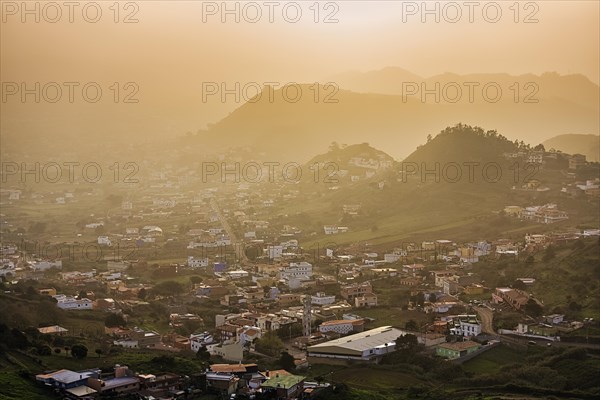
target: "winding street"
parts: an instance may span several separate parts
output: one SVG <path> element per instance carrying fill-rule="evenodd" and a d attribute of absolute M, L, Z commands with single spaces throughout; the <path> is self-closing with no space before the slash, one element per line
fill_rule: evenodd
<path fill-rule="evenodd" d="M 213 210 L 217 215 L 222 226 L 225 231 L 230 239 L 236 255 L 236 260 L 238 260 L 243 264 L 247 264 L 248 260 L 245 253 L 243 243 L 239 242 L 233 231 L 231 227 L 222 213 L 214 197 L 210 199 L 210 204 Z"/>
<path fill-rule="evenodd" d="M 487 308 L 483 307 L 473 307 L 478 313 L 481 319 L 482 331 L 484 333 L 492 335 L 496 335 L 496 333 L 493 329 L 493 312 Z"/>

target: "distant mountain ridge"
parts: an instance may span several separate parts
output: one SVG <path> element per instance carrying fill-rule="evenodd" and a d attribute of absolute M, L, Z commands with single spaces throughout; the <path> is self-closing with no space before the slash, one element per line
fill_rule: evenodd
<path fill-rule="evenodd" d="M 354 92 L 342 89 L 333 92 L 331 87 L 319 86 L 320 98 L 315 102 L 315 85 L 299 85 L 302 95 L 296 102 L 287 101 L 282 89 L 274 90 L 272 98 L 264 94 L 242 105 L 202 134 L 199 142 L 206 146 L 221 148 L 253 146 L 257 152 L 264 152 L 269 159 L 290 160 L 303 163 L 334 140 L 340 143 L 361 143 L 367 141 L 373 146 L 382 149 L 398 160 L 404 158 L 425 141 L 427 134 L 437 130 L 439 126 L 451 126 L 460 121 L 467 121 L 472 125 L 492 127 L 512 139 L 518 138 L 536 145 L 551 136 L 570 131 L 594 132 L 599 130 L 598 113 L 593 109 L 560 97 L 546 98 L 536 103 L 515 102 L 512 96 L 506 96 L 495 103 L 488 102 L 432 103 L 423 102 L 418 98 L 393 95 Z M 332 102 L 326 102 L 324 94 L 333 94 Z"/>
<path fill-rule="evenodd" d="M 477 83 L 481 87 L 487 84 L 497 83 L 509 95 L 530 96 L 539 100 L 545 99 L 558 98 L 597 110 L 599 102 L 599 87 L 585 76 L 580 74 L 563 75 L 553 72 L 547 72 L 540 75 L 531 74 L 513 75 L 505 73 L 482 73 L 458 74 L 449 72 L 425 78 L 404 69 L 396 67 L 388 67 L 377 71 L 359 72 L 350 72 L 336 75 L 331 78 L 342 88 L 362 93 L 375 93 L 397 95 L 407 94 L 415 88 L 410 84 L 415 83 L 419 85 L 424 84 L 427 90 L 432 90 L 437 82 L 442 88 L 444 85 L 458 83 L 466 92 L 468 83 Z M 434 96 L 429 95 L 424 99 L 434 103 Z M 448 97 L 454 96 L 449 90 Z M 536 86 L 525 86 L 532 83 Z"/>
<path fill-rule="evenodd" d="M 566 134 L 564 135 L 558 135 L 543 142 L 543 144 L 547 150 L 553 148 L 569 154 L 576 154 L 576 153 L 585 155 L 588 161 L 593 161 L 597 162 L 600 161 L 600 135 L 570 134 Z"/>

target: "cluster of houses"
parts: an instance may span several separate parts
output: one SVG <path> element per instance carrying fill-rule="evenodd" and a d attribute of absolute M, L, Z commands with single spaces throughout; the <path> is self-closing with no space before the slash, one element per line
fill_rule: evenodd
<path fill-rule="evenodd" d="M 581 154 L 569 154 L 551 150 L 550 151 L 540 150 L 527 150 L 523 149 L 516 152 L 503 153 L 503 155 L 506 159 L 515 160 L 520 160 L 526 163 L 539 165 L 555 163 L 558 161 L 566 161 L 569 170 L 575 170 L 586 165 L 587 163 L 586 156 Z"/>
<path fill-rule="evenodd" d="M 288 399 L 311 398 L 321 386 L 314 383 L 306 382 L 306 377 L 292 374 L 284 370 L 260 371 L 256 364 L 240 364 L 213 364 L 205 371 L 195 372 L 185 376 L 169 372 L 154 374 L 139 373 L 124 365 L 115 365 L 113 371 L 105 372 L 98 368 L 76 371 L 65 369 L 38 374 L 35 378 L 38 383 L 69 399 L 90 399 L 110 397 L 125 397 L 129 395 L 142 396 L 136 398 L 151 399 L 183 399 L 193 395 L 208 393 L 224 398 L 232 398 L 236 395 L 244 395 L 251 398 L 259 394 L 267 398 Z"/>
<path fill-rule="evenodd" d="M 193 301 L 216 300 L 226 311 L 216 315 L 214 329 L 206 328 L 202 316 L 187 312 L 184 306 L 177 310 L 169 310 L 169 334 L 140 328 L 105 328 L 114 345 L 132 349 L 147 348 L 172 351 L 205 349 L 212 355 L 237 364 L 216 364 L 204 373 L 204 387 L 227 396 L 238 393 L 248 394 L 271 391 L 279 398 L 291 398 L 308 393 L 304 377 L 280 371 L 259 371 L 255 364 L 242 364 L 249 351 L 255 351 L 255 342 L 270 331 L 294 340 L 294 345 L 306 351 L 310 363 L 377 362 L 386 354 L 396 351 L 395 340 L 400 336 L 411 334 L 438 356 L 454 360 L 476 354 L 486 348 L 472 339 L 482 334 L 482 325 L 477 315 L 457 298 L 459 294 L 482 295 L 490 291 L 491 305 L 522 310 L 533 297 L 525 290 L 510 288 L 487 288 L 471 266 L 484 256 L 516 256 L 523 251 L 539 251 L 550 244 L 600 234 L 598 229 L 526 235 L 523 240 L 498 239 L 492 242 L 483 241 L 459 243 L 444 239 L 410 243 L 379 253 L 360 247 L 324 246 L 307 255 L 299 245 L 302 234 L 295 226 L 285 225 L 276 229 L 250 208 L 272 209 L 280 203 L 301 196 L 300 191 L 290 188 L 272 193 L 250 192 L 248 184 L 240 184 L 236 193 L 223 206 L 222 212 L 243 240 L 238 240 L 216 210 L 206 212 L 216 189 L 174 196 L 159 194 L 166 189 L 179 190 L 178 183 L 167 184 L 173 177 L 162 175 L 151 179 L 152 190 L 134 203 L 130 200 L 123 201 L 120 214 L 127 217 L 127 228 L 119 233 L 98 235 L 97 243 L 103 247 L 130 241 L 138 245 L 176 239 L 185 245 L 186 264 L 159 267 L 168 276 L 175 275 L 180 267 L 203 274 L 203 283 L 196 283 L 189 295 Z M 129 392 L 144 393 L 156 397 L 176 396 L 190 384 L 175 374 L 141 375 L 119 366 L 110 375 L 94 370 L 77 372 L 64 370 L 38 375 L 38 380 L 61 391 L 70 399 Z M 67 310 L 86 310 L 97 309 L 115 312 L 143 302 L 138 297 L 142 289 L 151 289 L 149 285 L 129 283 L 128 271 L 136 262 L 107 261 L 107 272 L 80 271 L 59 272 L 60 279 L 74 289 L 93 284 L 102 285 L 111 296 L 97 299 L 92 292 L 77 296 L 58 293 L 53 288 L 41 289 L 40 293 L 55 297 L 58 307 Z M 374 281 L 397 276 L 399 285 L 411 292 L 406 308 L 434 315 L 435 321 L 417 331 L 385 326 L 369 329 L 372 320 L 350 313 L 380 305 L 381 295 L 374 292 Z M 61 260 L 38 259 L 21 262 L 17 245 L 2 245 L 0 276 L 12 277 L 62 268 Z M 568 215 L 553 203 L 540 206 L 507 206 L 503 212 L 518 218 L 549 224 L 567 219 Z M 546 324 L 558 330 L 576 328 L 577 323 L 560 321 L 560 316 L 548 316 L 545 322 L 517 326 L 515 334 L 541 334 Z M 386 161 L 355 158 L 349 164 L 368 171 L 365 176 L 388 166 Z M 176 215 L 191 217 L 190 226 L 169 228 L 164 219 Z M 235 247 L 241 244 L 256 251 L 254 262 L 242 261 Z M 598 180 L 573 184 L 577 190 L 590 194 L 598 190 Z M 325 235 L 334 235 L 348 231 L 348 226 L 323 225 Z M 64 335 L 69 331 L 61 326 L 40 327 L 40 333 Z M 543 163 L 549 155 L 534 152 L 524 155 L 530 163 Z M 341 209 L 346 216 L 358 215 L 361 204 L 344 204 Z M 187 335 L 175 334 L 190 321 L 202 327 Z M 573 170 L 585 164 L 585 160 L 572 156 Z M 97 229 L 105 223 L 99 219 L 84 228 Z M 427 268 L 426 263 L 444 261 L 435 271 Z M 329 274 L 320 273 L 317 262 L 329 266 Z M 235 258 L 226 260 L 221 249 L 235 254 Z M 347 173 L 353 182 L 355 173 Z M 526 285 L 533 281 L 523 278 Z"/>
<path fill-rule="evenodd" d="M 595 178 L 595 179 L 578 182 L 571 183 L 562 188 L 560 192 L 572 197 L 578 197 L 582 196 L 599 197 L 600 195 L 600 178 Z"/>
<path fill-rule="evenodd" d="M 558 209 L 557 204 L 547 204 L 540 206 L 529 206 L 525 207 L 515 206 L 506 206 L 503 211 L 507 215 L 523 220 L 532 221 L 545 224 L 550 224 L 566 220 L 569 218 L 567 212 Z"/>
<path fill-rule="evenodd" d="M 154 243 L 163 236 L 163 230 L 159 226 L 153 225 L 148 225 L 141 228 L 130 227 L 125 228 L 125 233 L 109 235 L 101 235 L 97 237 L 97 244 L 101 246 L 112 246 L 115 244 L 124 244 L 130 242 L 135 242 L 136 246 L 141 246 L 147 243 Z M 86 228 L 90 228 L 104 225 L 103 221 L 96 223 L 86 224 Z"/>
<path fill-rule="evenodd" d="M 97 273 L 96 269 L 84 272 L 78 271 L 60 272 L 58 275 L 61 283 L 66 284 L 75 291 L 78 289 L 94 286 L 104 288 L 104 290 L 119 299 L 119 303 L 112 297 L 97 297 L 93 290 L 80 290 L 77 295 L 58 293 L 55 288 L 49 287 L 38 289 L 39 294 L 51 296 L 56 300 L 57 307 L 66 310 L 89 310 L 96 309 L 114 312 L 120 312 L 119 304 L 124 305 L 126 302 L 137 301 L 139 292 L 143 289 L 148 290 L 153 287 L 150 285 L 128 283 L 128 276 L 124 271 L 122 263 L 108 262 L 113 268 L 105 272 Z"/>

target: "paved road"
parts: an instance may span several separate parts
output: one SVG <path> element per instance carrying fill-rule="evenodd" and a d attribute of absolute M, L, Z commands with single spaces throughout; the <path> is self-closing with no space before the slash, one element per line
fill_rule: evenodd
<path fill-rule="evenodd" d="M 493 329 L 493 312 L 487 308 L 483 307 L 473 307 L 478 313 L 481 319 L 482 328 L 482 332 L 490 335 L 494 335 L 497 333 Z"/>
<path fill-rule="evenodd" d="M 600 349 L 600 344 L 590 343 L 571 342 L 551 341 L 536 338 L 532 338 L 523 336 L 521 337 L 513 335 L 499 335 L 498 339 L 502 341 L 527 346 L 531 345 L 530 342 L 534 342 L 540 346 L 548 346 L 549 343 L 553 347 L 576 347 L 594 349 Z"/>
<path fill-rule="evenodd" d="M 527 346 L 530 341 L 533 341 L 540 345 L 546 346 L 549 342 L 554 347 L 578 347 L 596 349 L 600 349 L 600 344 L 595 344 L 571 342 L 551 342 L 546 340 L 510 335 L 498 335 L 493 329 L 493 311 L 485 307 L 473 307 L 478 313 L 481 319 L 482 329 L 483 333 L 492 335 L 496 335 L 499 340 L 525 346 Z"/>
<path fill-rule="evenodd" d="M 248 259 L 245 253 L 243 243 L 239 242 L 233 231 L 231 227 L 222 213 L 214 197 L 210 199 L 210 204 L 213 210 L 217 215 L 223 228 L 226 232 L 230 239 L 236 255 L 236 259 L 239 260 L 243 264 L 247 263 Z"/>

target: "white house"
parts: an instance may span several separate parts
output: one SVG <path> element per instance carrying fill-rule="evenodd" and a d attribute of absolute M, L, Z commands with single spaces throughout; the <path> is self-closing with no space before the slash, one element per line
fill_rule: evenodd
<path fill-rule="evenodd" d="M 98 236 L 97 241 L 98 244 L 100 245 L 104 245 L 111 246 L 111 242 L 109 238 L 106 236 Z"/>
<path fill-rule="evenodd" d="M 387 263 L 394 263 L 400 260 L 401 256 L 400 254 L 392 253 L 387 253 L 389 254 L 384 254 L 384 261 Z"/>
<path fill-rule="evenodd" d="M 190 347 L 195 354 L 201 347 L 205 347 L 213 343 L 214 340 L 212 334 L 211 336 L 208 332 L 204 332 L 199 334 L 191 334 L 189 338 L 190 338 Z"/>
<path fill-rule="evenodd" d="M 252 342 L 257 339 L 258 339 L 262 336 L 261 333 L 261 329 L 257 327 L 253 326 L 245 326 L 238 332 L 239 336 L 239 339 L 242 345 L 244 345 L 248 342 Z"/>
<path fill-rule="evenodd" d="M 29 266 L 35 271 L 45 271 L 51 268 L 63 269 L 62 268 L 62 260 L 56 260 L 52 261 L 46 260 L 39 260 L 35 261 L 29 262 Z"/>
<path fill-rule="evenodd" d="M 20 190 L 10 190 L 9 188 L 8 193 L 8 200 L 20 200 L 21 192 Z M 3 191 L 4 193 L 4 190 Z"/>
<path fill-rule="evenodd" d="M 235 271 L 230 271 L 226 273 L 232 278 L 230 279 L 238 279 L 245 278 L 249 276 L 249 274 L 247 271 L 243 270 L 233 270 Z"/>
<path fill-rule="evenodd" d="M 281 279 L 297 278 L 303 280 L 309 280 L 312 276 L 312 264 L 303 261 L 298 263 L 293 262 L 289 264 L 289 266 L 285 267 L 280 270 L 280 275 Z"/>
<path fill-rule="evenodd" d="M 353 319 L 349 320 L 336 320 L 326 321 L 319 325 L 319 330 L 321 333 L 334 332 L 344 335 L 357 331 L 362 331 L 365 321 L 362 319 Z"/>
<path fill-rule="evenodd" d="M 57 301 L 57 306 L 62 309 L 69 310 L 90 310 L 93 308 L 92 301 L 86 298 L 78 299 L 72 296 L 67 296 L 62 294 L 53 296 Z"/>
<path fill-rule="evenodd" d="M 9 275 L 15 276 L 16 272 L 16 271 L 14 263 L 8 260 L 1 260 L 0 263 L 0 277 L 5 277 Z"/>
<path fill-rule="evenodd" d="M 241 362 L 243 359 L 243 347 L 240 341 L 231 343 L 215 344 L 208 345 L 207 349 L 211 355 L 221 356 L 224 360 L 236 362 Z"/>
<path fill-rule="evenodd" d="M 333 295 L 327 295 L 323 292 L 318 292 L 315 297 L 311 295 L 311 304 L 318 305 L 326 305 L 335 303 L 335 296 Z"/>
<path fill-rule="evenodd" d="M 228 236 L 224 235 L 222 235 L 222 236 L 216 239 L 216 245 L 219 246 L 227 246 L 231 245 L 231 240 Z"/>
<path fill-rule="evenodd" d="M 553 314 L 544 317 L 546 321 L 547 322 L 551 324 L 556 325 L 561 324 L 564 320 L 564 315 L 560 314 Z"/>
<path fill-rule="evenodd" d="M 283 253 L 283 246 L 279 245 L 273 245 L 267 247 L 267 252 L 269 259 L 272 259 L 281 258 Z"/>
<path fill-rule="evenodd" d="M 459 315 L 451 319 L 453 327 L 450 330 L 451 334 L 461 336 L 476 336 L 481 334 L 481 325 L 476 315 Z"/>
<path fill-rule="evenodd" d="M 187 262 L 188 266 L 192 268 L 207 267 L 209 263 L 209 259 L 207 258 L 194 258 L 193 256 L 189 256 Z"/>
<path fill-rule="evenodd" d="M 138 340 L 126 339 L 122 339 L 114 341 L 113 340 L 113 345 L 125 348 L 130 348 L 130 349 L 139 347 L 139 343 Z"/>
<path fill-rule="evenodd" d="M 134 227 L 130 227 L 132 228 L 126 228 L 126 234 L 129 235 L 138 235 L 139 233 L 139 229 Z"/>
<path fill-rule="evenodd" d="M 123 277 L 122 276 L 121 272 L 107 272 L 101 274 L 102 279 L 106 281 L 112 281 L 119 280 Z"/>
<path fill-rule="evenodd" d="M 445 270 L 443 271 L 433 271 L 435 286 L 438 287 L 443 287 L 444 285 L 444 281 L 448 278 L 453 276 L 457 273 L 451 270 Z"/>
<path fill-rule="evenodd" d="M 297 248 L 299 244 L 298 240 L 296 239 L 291 239 L 280 243 L 281 246 L 285 248 Z"/>
<path fill-rule="evenodd" d="M 333 234 L 337 234 L 338 232 L 338 228 L 337 226 L 333 226 L 328 225 L 324 226 L 324 233 L 327 235 Z"/>
<path fill-rule="evenodd" d="M 542 164 L 543 162 L 543 152 L 541 152 L 536 151 L 528 154 L 527 161 L 527 163 L 538 164 Z"/>

